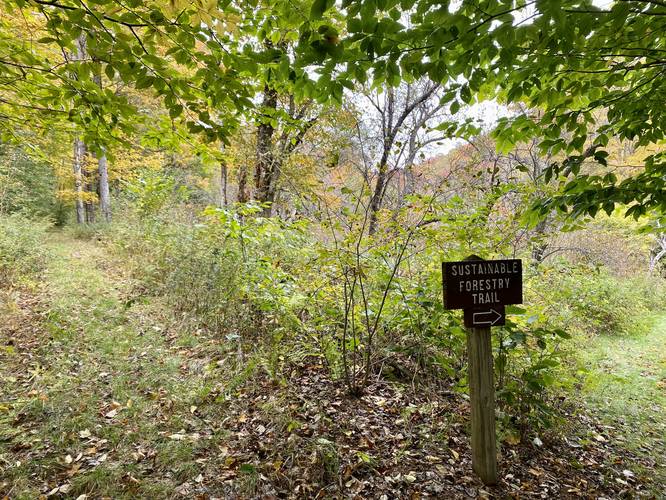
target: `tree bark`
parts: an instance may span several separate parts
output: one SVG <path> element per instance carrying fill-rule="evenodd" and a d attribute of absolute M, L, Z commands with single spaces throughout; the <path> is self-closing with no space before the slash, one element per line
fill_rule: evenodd
<path fill-rule="evenodd" d="M 248 167 L 246 162 L 243 162 L 240 166 L 239 170 L 238 181 L 238 188 L 237 201 L 240 203 L 246 203 L 249 199 L 249 195 L 247 183 L 248 171 Z"/>
<path fill-rule="evenodd" d="M 228 168 L 226 160 L 223 159 L 220 164 L 220 206 L 225 208 L 228 204 Z"/>
<path fill-rule="evenodd" d="M 80 173 L 82 190 L 86 195 L 83 200 L 83 205 L 86 223 L 95 223 L 95 208 L 93 199 L 96 192 L 96 178 L 95 171 L 89 168 L 87 160 L 87 147 L 82 140 L 77 138 L 80 150 L 77 156 L 78 164 L 75 159 L 75 168 Z M 74 56 L 75 60 L 82 61 L 86 59 L 87 55 L 87 46 L 86 33 L 84 32 L 76 39 L 76 53 Z M 78 202 L 77 200 L 77 221 L 80 221 Z M 79 189 L 79 185 L 77 185 L 77 192 Z"/>
<path fill-rule="evenodd" d="M 84 177 L 86 150 L 86 145 L 78 136 L 74 140 L 74 157 L 73 166 L 75 181 L 76 200 L 75 202 L 77 223 L 82 224 L 86 222 L 86 217 L 83 199 L 84 183 Z M 85 56 L 86 45 L 85 34 L 83 34 L 76 40 L 76 53 L 72 55 L 75 60 L 82 60 Z"/>
<path fill-rule="evenodd" d="M 105 150 L 101 154 L 98 158 L 98 167 L 97 171 L 98 175 L 99 199 L 100 211 L 105 221 L 110 223 L 111 219 L 111 207 L 109 186 L 108 179 L 108 164 Z M 94 81 L 101 90 L 102 88 L 102 77 L 100 72 L 93 77 Z"/>
<path fill-rule="evenodd" d="M 256 162 L 255 173 L 256 200 L 269 204 L 263 209 L 262 216 L 269 217 L 274 214 L 274 206 L 278 190 L 278 183 L 283 165 L 294 151 L 303 141 L 306 133 L 318 121 L 318 116 L 313 117 L 303 123 L 301 123 L 312 103 L 306 103 L 298 109 L 293 96 L 290 96 L 290 102 L 287 111 L 291 119 L 302 124 L 295 134 L 290 134 L 286 128 L 276 140 L 275 135 L 275 127 L 269 123 L 260 123 L 257 130 Z M 262 105 L 265 110 L 277 110 L 278 102 L 278 92 L 266 86 Z"/>
<path fill-rule="evenodd" d="M 536 239 L 533 243 L 532 250 L 532 255 L 533 263 L 534 267 L 538 267 L 544 259 L 546 250 L 548 249 L 548 244 L 545 240 L 545 237 L 547 225 L 547 219 L 544 218 L 537 223 L 535 230 Z"/>
<path fill-rule="evenodd" d="M 83 202 L 83 165 L 85 161 L 85 154 L 86 150 L 85 145 L 77 136 L 74 141 L 74 157 L 73 166 L 76 197 L 75 203 L 77 223 L 82 225 L 85 221 L 85 214 Z"/>
<path fill-rule="evenodd" d="M 666 256 L 666 234 L 656 235 L 656 241 L 659 247 L 654 249 L 650 257 L 649 269 L 650 275 L 654 272 L 659 262 L 662 258 Z"/>
<path fill-rule="evenodd" d="M 405 178 L 404 183 L 405 184 L 403 194 L 403 200 L 405 196 L 413 195 L 416 190 L 416 182 L 415 175 L 413 169 L 413 164 L 409 164 L 405 169 L 404 178 Z"/>
<path fill-rule="evenodd" d="M 265 85 L 262 104 L 262 108 L 266 114 L 267 120 L 259 124 L 257 128 L 256 160 L 255 171 L 255 177 L 256 199 L 262 202 L 272 202 L 271 195 L 271 187 L 273 184 L 273 177 L 275 170 L 275 160 L 273 152 L 273 137 L 275 129 L 270 122 L 270 117 L 274 115 L 273 111 L 277 110 L 278 95 L 277 91 Z M 269 216 L 272 211 L 271 207 L 267 207 L 264 211 L 265 216 L 267 211 Z"/>
<path fill-rule="evenodd" d="M 83 168 L 84 180 L 85 178 L 84 186 L 84 190 L 87 196 L 84 200 L 86 223 L 93 224 L 96 218 L 94 202 L 92 198 L 93 193 L 96 193 L 96 185 L 94 177 L 94 172 L 88 168 L 88 162 L 85 162 Z"/>
<path fill-rule="evenodd" d="M 279 161 L 274 158 L 272 162 L 266 179 L 265 180 L 265 185 L 263 193 L 261 193 L 261 201 L 269 204 L 263 209 L 262 215 L 265 217 L 270 217 L 274 215 L 275 211 L 274 206 L 277 188 L 277 182 L 281 167 L 281 161 Z"/>
<path fill-rule="evenodd" d="M 382 204 L 382 200 L 385 189 L 388 172 L 388 166 L 383 157 L 379 166 L 377 179 L 372 197 L 371 198 L 369 208 L 370 212 L 369 227 L 368 231 L 370 235 L 375 234 L 377 227 L 377 216 Z"/>
<path fill-rule="evenodd" d="M 112 217 L 108 177 L 108 167 L 106 154 L 102 154 L 98 160 L 99 190 L 99 196 L 100 210 L 103 217 L 106 222 L 110 222 Z"/>

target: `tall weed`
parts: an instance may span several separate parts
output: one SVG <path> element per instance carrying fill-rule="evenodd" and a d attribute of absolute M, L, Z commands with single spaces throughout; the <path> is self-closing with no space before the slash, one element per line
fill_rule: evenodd
<path fill-rule="evenodd" d="M 45 268 L 47 261 L 47 254 L 43 245 L 46 234 L 51 224 L 45 221 L 31 219 L 18 214 L 0 215 L 0 288 L 9 288 L 23 279 L 35 276 Z"/>

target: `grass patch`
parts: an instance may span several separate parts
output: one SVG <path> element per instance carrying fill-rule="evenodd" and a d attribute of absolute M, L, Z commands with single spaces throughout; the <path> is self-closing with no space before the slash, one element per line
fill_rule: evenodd
<path fill-rule="evenodd" d="M 666 465 L 663 460 L 666 455 L 666 348 L 666 316 L 658 316 L 648 323 L 652 326 L 641 333 L 618 336 L 603 335 L 595 337 L 579 355 L 579 373 L 583 374 L 583 396 L 588 405 L 613 432 L 617 441 L 626 449 L 649 462 L 655 461 L 651 468 L 637 464 L 637 469 L 651 478 L 657 492 L 663 493 L 663 487 L 666 483 Z"/>
<path fill-rule="evenodd" d="M 177 342 L 182 348 L 174 347 L 151 317 L 144 316 L 151 304 L 138 303 L 128 306 L 122 296 L 130 284 L 109 259 L 103 248 L 90 239 L 73 239 L 71 235 L 51 232 L 47 246 L 51 256 L 45 276 L 46 311 L 34 321 L 28 345 L 17 345 L 0 368 L 2 387 L 0 423 L 0 466 L 3 470 L 0 482 L 0 496 L 7 493 L 10 498 L 35 498 L 59 488 L 58 494 L 76 497 L 81 494 L 114 498 L 153 498 L 170 496 L 179 485 L 188 481 L 193 484 L 202 468 L 196 461 L 199 448 L 208 444 L 201 436 L 213 434 L 203 419 L 195 417 L 190 410 L 202 388 L 209 384 L 207 372 L 189 373 L 187 353 L 180 350 L 192 342 Z M 0 327 L 0 336 L 13 333 Z"/>

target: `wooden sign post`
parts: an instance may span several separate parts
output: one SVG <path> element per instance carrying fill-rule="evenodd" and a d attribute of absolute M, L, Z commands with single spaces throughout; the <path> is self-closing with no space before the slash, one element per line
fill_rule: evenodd
<path fill-rule="evenodd" d="M 468 366 L 468 379 L 471 410 L 471 441 L 473 469 L 485 484 L 489 485 L 496 484 L 497 480 L 494 385 L 493 360 L 490 327 L 472 327 L 467 336 Z"/>
<path fill-rule="evenodd" d="M 444 304 L 447 309 L 464 309 L 464 322 L 468 330 L 467 340 L 469 393 L 471 405 L 471 440 L 473 469 L 486 485 L 496 484 L 498 479 L 497 475 L 493 357 L 492 353 L 491 326 L 505 325 L 505 305 L 522 303 L 522 263 L 520 259 L 486 261 L 476 256 L 470 256 L 466 260 L 457 262 L 446 262 L 442 264 L 443 276 Z"/>

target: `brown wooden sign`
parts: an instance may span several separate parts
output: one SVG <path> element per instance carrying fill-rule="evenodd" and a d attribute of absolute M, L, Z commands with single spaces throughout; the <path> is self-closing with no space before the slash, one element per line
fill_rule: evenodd
<path fill-rule="evenodd" d="M 522 303 L 522 261 L 518 259 L 510 259 L 508 260 L 471 260 L 452 262 L 446 262 L 442 263 L 444 293 L 444 304 L 446 309 L 480 309 L 488 312 L 494 306 L 499 306 Z M 495 307 L 495 311 L 500 312 Z"/>

